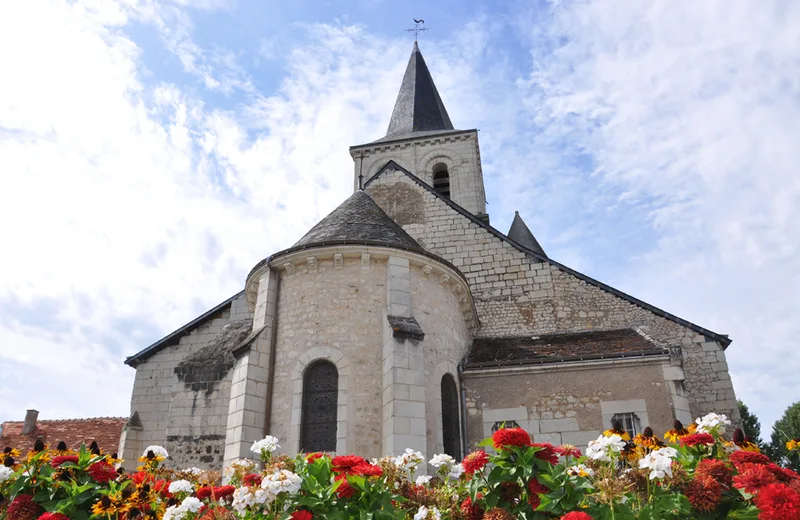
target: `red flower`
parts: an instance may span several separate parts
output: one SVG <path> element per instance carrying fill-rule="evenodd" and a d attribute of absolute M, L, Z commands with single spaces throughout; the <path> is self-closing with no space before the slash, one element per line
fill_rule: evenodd
<path fill-rule="evenodd" d="M 137 486 L 141 486 L 144 482 L 151 482 L 155 480 L 155 477 L 151 474 L 144 472 L 141 471 L 134 473 L 131 477 L 133 481 Z"/>
<path fill-rule="evenodd" d="M 220 507 L 208 508 L 204 505 L 198 513 L 199 520 L 215 520 L 225 518 L 230 518 L 230 511 L 224 507 Z"/>
<path fill-rule="evenodd" d="M 94 480 L 99 483 L 105 483 L 114 480 L 117 476 L 116 470 L 104 461 L 100 461 L 90 465 L 87 471 Z"/>
<path fill-rule="evenodd" d="M 699 445 L 712 445 L 716 442 L 714 438 L 711 434 L 705 433 L 695 433 L 680 438 L 680 443 L 685 445 L 691 447 Z"/>
<path fill-rule="evenodd" d="M 324 455 L 323 453 L 319 452 L 314 452 L 316 453 L 311 453 L 306 456 L 306 462 L 311 463 L 316 460 L 323 457 Z"/>
<path fill-rule="evenodd" d="M 56 512 L 52 513 L 51 512 L 47 512 L 38 517 L 38 520 L 69 520 L 69 517 L 61 513 Z"/>
<path fill-rule="evenodd" d="M 351 455 L 346 455 L 344 456 L 337 456 L 332 459 L 332 470 L 336 473 L 352 474 L 352 471 L 354 467 L 360 464 L 368 464 L 368 461 L 362 457 Z"/>
<path fill-rule="evenodd" d="M 573 457 L 578 458 L 582 456 L 580 449 L 572 445 L 564 445 L 555 447 L 555 451 L 559 456 L 563 456 L 565 457 L 569 456 Z"/>
<path fill-rule="evenodd" d="M 5 513 L 7 515 L 4 517 L 8 520 L 34 520 L 39 517 L 43 510 L 40 506 L 33 501 L 33 496 L 26 494 L 18 494 L 15 498 L 8 506 Z"/>
<path fill-rule="evenodd" d="M 776 478 L 779 482 L 788 483 L 794 480 L 800 480 L 800 475 L 794 471 L 790 469 L 781 467 L 773 463 L 770 463 L 765 466 Z"/>
<path fill-rule="evenodd" d="M 744 463 L 759 464 L 768 464 L 772 461 L 766 455 L 759 453 L 737 450 L 730 455 L 730 460 L 737 466 Z"/>
<path fill-rule="evenodd" d="M 170 482 L 162 479 L 163 480 L 158 480 L 153 483 L 152 489 L 163 496 L 163 497 L 170 498 L 173 496 L 168 490 Z"/>
<path fill-rule="evenodd" d="M 493 445 L 496 450 L 499 450 L 505 447 L 511 446 L 526 447 L 531 445 L 531 439 L 529 434 L 521 428 L 517 427 L 518 428 L 505 428 L 497 430 L 492 437 Z"/>
<path fill-rule="evenodd" d="M 336 492 L 339 498 L 350 498 L 355 494 L 356 490 L 349 483 L 346 478 L 346 474 L 341 474 L 335 477 L 335 481 L 340 481 L 341 483 L 337 489 Z"/>
<path fill-rule="evenodd" d="M 688 485 L 685 492 L 687 499 L 695 510 L 705 513 L 710 513 L 714 511 L 722 498 L 722 486 L 712 478 L 703 476 L 699 477 L 695 477 Z"/>
<path fill-rule="evenodd" d="M 759 520 L 790 520 L 800 518 L 800 495 L 785 484 L 775 483 L 766 486 L 759 491 L 754 500 L 756 505 L 761 512 L 758 516 Z"/>
<path fill-rule="evenodd" d="M 351 470 L 353 475 L 357 475 L 369 477 L 371 476 L 380 477 L 383 473 L 382 469 L 378 466 L 368 463 L 363 463 L 355 466 Z"/>
<path fill-rule="evenodd" d="M 471 498 L 467 497 L 462 503 L 460 507 L 461 512 L 466 518 L 466 520 L 481 520 L 483 517 L 485 511 L 481 505 L 477 503 L 473 503 Z M 482 499 L 482 494 L 478 493 L 476 496 L 476 500 Z"/>
<path fill-rule="evenodd" d="M 232 496 L 236 489 L 236 487 L 231 485 L 225 485 L 221 486 L 215 486 L 213 490 L 216 500 L 220 500 L 227 497 Z"/>
<path fill-rule="evenodd" d="M 695 478 L 703 478 L 708 477 L 713 479 L 720 483 L 725 489 L 730 489 L 732 482 L 732 470 L 726 465 L 724 461 L 712 459 L 702 459 L 697 466 L 695 473 Z"/>
<path fill-rule="evenodd" d="M 56 456 L 51 459 L 50 464 L 54 469 L 66 463 L 73 463 L 77 464 L 79 459 L 78 460 L 78 456 L 70 455 L 65 455 L 61 456 Z"/>
<path fill-rule="evenodd" d="M 212 486 L 204 486 L 197 489 L 195 494 L 198 499 L 203 500 L 212 496 L 213 490 Z"/>
<path fill-rule="evenodd" d="M 243 481 L 246 486 L 260 486 L 263 478 L 260 474 L 248 474 L 243 477 Z"/>
<path fill-rule="evenodd" d="M 591 516 L 584 512 L 580 511 L 575 511 L 566 514 L 561 517 L 560 520 L 593 520 Z"/>
<path fill-rule="evenodd" d="M 736 488 L 740 488 L 750 494 L 755 494 L 763 487 L 777 482 L 776 478 L 765 465 L 761 464 L 744 463 L 739 466 L 739 474 L 733 478 L 733 484 Z"/>
<path fill-rule="evenodd" d="M 313 516 L 314 515 L 310 512 L 306 510 L 299 510 L 295 512 L 294 512 L 291 517 L 290 516 L 291 520 L 312 520 Z"/>
<path fill-rule="evenodd" d="M 555 448 L 552 444 L 548 443 L 532 443 L 531 446 L 538 447 L 543 449 L 535 453 L 536 458 L 550 462 L 553 466 L 558 464 L 558 456 Z"/>
<path fill-rule="evenodd" d="M 546 494 L 550 493 L 550 489 L 545 486 L 539 482 L 535 477 L 528 484 L 528 488 L 529 492 L 528 501 L 531 507 L 535 509 L 540 505 L 541 501 L 539 494 Z"/>
<path fill-rule="evenodd" d="M 469 453 L 462 461 L 462 465 L 466 474 L 471 475 L 480 470 L 488 463 L 489 458 L 483 449 Z"/>

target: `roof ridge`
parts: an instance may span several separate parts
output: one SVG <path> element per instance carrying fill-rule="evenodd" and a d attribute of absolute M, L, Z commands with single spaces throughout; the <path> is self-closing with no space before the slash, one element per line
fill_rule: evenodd
<path fill-rule="evenodd" d="M 663 310 L 655 306 L 597 280 L 580 272 L 540 254 L 520 244 L 478 218 L 471 213 L 448 198 L 443 197 L 424 181 L 391 159 L 385 164 L 364 184 L 364 189 L 374 180 L 384 173 L 391 165 L 456 211 L 480 227 L 532 257 L 555 266 L 564 271 L 592 285 L 641 307 L 657 315 L 674 322 L 721 343 L 724 351 L 732 341 L 727 335 L 714 332 Z"/>
<path fill-rule="evenodd" d="M 67 419 L 47 419 L 37 420 L 36 423 L 38 425 L 44 423 L 58 423 L 69 422 L 84 421 L 107 420 L 120 420 L 127 421 L 127 417 L 109 416 L 100 416 L 96 417 L 85 418 Z M 24 421 L 15 421 L 4 421 L 0 424 L 6 425 L 11 424 L 24 424 Z"/>

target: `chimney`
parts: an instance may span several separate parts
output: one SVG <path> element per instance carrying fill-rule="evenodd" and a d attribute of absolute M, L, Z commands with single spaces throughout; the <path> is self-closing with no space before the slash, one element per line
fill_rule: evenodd
<path fill-rule="evenodd" d="M 27 435 L 32 433 L 36 428 L 36 424 L 38 417 L 39 412 L 36 410 L 31 409 L 27 410 L 25 419 L 23 424 L 22 433 L 23 435 Z"/>

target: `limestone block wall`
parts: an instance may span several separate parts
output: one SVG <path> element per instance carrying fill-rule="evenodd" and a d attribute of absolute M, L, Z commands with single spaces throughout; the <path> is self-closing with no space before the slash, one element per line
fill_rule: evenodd
<path fill-rule="evenodd" d="M 510 426 L 512 421 L 533 435 L 535 442 L 549 442 L 553 444 L 572 444 L 583 447 L 611 426 L 611 417 L 617 413 L 635 413 L 640 419 L 642 428 L 650 425 L 659 436 L 672 427 L 673 411 L 669 397 L 669 382 L 664 379 L 664 368 L 669 366 L 669 358 L 665 357 L 653 360 L 624 360 L 613 362 L 593 362 L 482 371 L 465 371 L 464 378 L 467 392 L 468 438 L 471 447 L 492 434 L 492 428 L 500 422 Z"/>
<path fill-rule="evenodd" d="M 479 335 L 494 337 L 626 328 L 638 328 L 656 341 L 679 352 L 685 376 L 686 395 L 692 416 L 697 416 L 712 411 L 726 414 L 736 421 L 739 417 L 735 396 L 721 345 L 692 330 L 577 277 L 551 262 L 540 260 L 518 249 L 456 211 L 439 198 L 399 171 L 386 171 L 367 185 L 366 190 L 383 209 L 426 249 L 444 258 L 460 269 L 469 282 L 481 323 Z"/>
<path fill-rule="evenodd" d="M 292 424 L 299 425 L 302 390 L 302 374 L 305 367 L 316 358 L 328 358 L 337 365 L 339 373 L 339 397 L 340 413 L 346 413 L 347 432 L 336 432 L 345 436 L 344 450 L 368 457 L 379 457 L 381 449 L 381 339 L 382 322 L 385 318 L 386 276 L 386 262 L 373 259 L 364 265 L 360 257 L 323 258 L 315 262 L 300 263 L 280 272 L 276 345 L 270 434 L 283 440 L 282 451 L 295 454 L 299 446 L 299 428 L 293 435 Z"/>
<path fill-rule="evenodd" d="M 129 461 L 137 459 L 146 446 L 154 444 L 165 446 L 170 454 L 169 464 L 179 467 L 192 466 L 217 469 L 221 468 L 230 386 L 230 374 L 223 375 L 214 384 L 202 389 L 194 390 L 178 378 L 174 370 L 180 362 L 215 338 L 225 325 L 237 319 L 247 319 L 249 311 L 242 295 L 232 305 L 193 330 L 187 332 L 176 345 L 165 347 L 137 366 L 131 404 L 131 413 L 137 412 L 142 426 L 126 430 L 123 435 L 124 446 L 122 457 Z"/>
<path fill-rule="evenodd" d="M 359 173 L 363 174 L 363 182 L 367 181 L 391 159 L 432 185 L 432 167 L 438 163 L 446 164 L 450 175 L 451 197 L 461 206 L 476 214 L 486 212 L 486 199 L 481 166 L 477 131 L 467 131 L 461 133 L 410 140 L 397 141 L 368 146 L 362 146 L 351 149 L 351 155 L 354 160 L 355 187 L 357 190 Z"/>

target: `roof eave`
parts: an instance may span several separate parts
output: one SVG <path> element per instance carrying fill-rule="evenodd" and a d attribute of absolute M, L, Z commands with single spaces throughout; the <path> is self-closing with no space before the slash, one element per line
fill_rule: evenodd
<path fill-rule="evenodd" d="M 477 128 L 472 129 L 458 130 L 459 129 L 441 131 L 434 134 L 418 136 L 403 137 L 396 139 L 386 139 L 386 137 L 367 143 L 359 145 L 353 145 L 349 147 L 349 150 L 357 150 L 382 146 L 384 145 L 398 143 L 413 141 L 434 139 L 446 136 L 450 136 L 460 134 L 475 133 L 479 132 Z"/>

